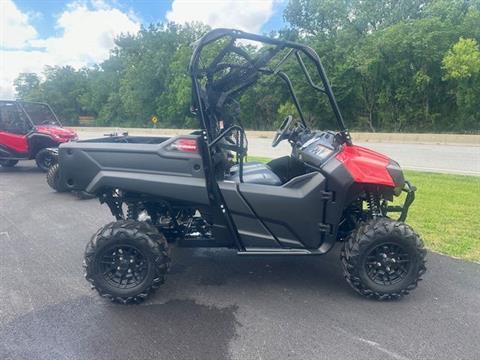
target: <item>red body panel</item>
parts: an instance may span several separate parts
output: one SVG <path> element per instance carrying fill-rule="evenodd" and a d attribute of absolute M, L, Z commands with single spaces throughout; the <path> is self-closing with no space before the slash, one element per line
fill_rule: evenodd
<path fill-rule="evenodd" d="M 388 157 L 366 148 L 354 145 L 349 146 L 344 145 L 341 151 L 336 156 L 337 159 L 342 162 L 356 183 L 362 183 L 384 185 L 394 187 L 395 185 L 393 180 L 387 168 L 391 160 Z"/>
<path fill-rule="evenodd" d="M 24 135 L 15 134 L 7 132 L 0 131 L 0 144 L 18 153 L 24 154 L 28 154 L 28 146 L 27 137 Z"/>
<path fill-rule="evenodd" d="M 16 134 L 8 132 L 0 131 L 0 144 L 7 148 L 17 153 L 22 154 L 29 155 L 29 147 L 28 138 L 27 134 Z M 35 132 L 42 134 L 47 135 L 55 142 L 59 144 L 72 140 L 76 140 L 78 137 L 76 133 L 72 130 L 53 125 L 39 125 L 35 127 Z M 32 135 L 28 134 L 30 136 Z"/>
<path fill-rule="evenodd" d="M 37 132 L 49 135 L 54 140 L 61 143 L 71 140 L 77 140 L 77 134 L 72 130 L 57 126 L 53 125 L 38 125 L 35 127 Z"/>

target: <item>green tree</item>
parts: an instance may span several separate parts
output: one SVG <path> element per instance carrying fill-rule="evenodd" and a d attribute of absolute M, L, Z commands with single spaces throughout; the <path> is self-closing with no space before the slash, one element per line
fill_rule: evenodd
<path fill-rule="evenodd" d="M 76 70 L 69 66 L 57 67 L 47 67 L 44 73 L 46 80 L 41 84 L 42 100 L 48 102 L 52 107 L 63 122 L 70 125 L 78 124 L 78 116 L 86 114 L 82 106 L 80 100 L 86 89 L 86 74 L 84 70 Z"/>
<path fill-rule="evenodd" d="M 475 39 L 467 39 L 461 38 L 446 54 L 443 60 L 443 67 L 445 71 L 445 78 L 454 84 L 454 92 L 458 107 L 459 119 L 461 122 L 461 128 L 467 129 L 468 128 L 480 130 L 480 51 L 478 43 Z"/>
<path fill-rule="evenodd" d="M 480 87 L 477 66 L 480 36 L 480 0 L 290 0 L 283 15 L 290 25 L 269 35 L 304 43 L 315 49 L 320 56 L 349 129 L 379 131 L 478 131 Z M 191 82 L 187 69 L 192 49 L 190 44 L 208 30 L 207 26 L 198 23 L 183 25 L 167 23 L 148 26 L 135 35 L 120 36 L 108 59 L 99 64 L 82 69 L 67 67 L 48 68 L 41 74 L 21 74 L 15 81 L 16 94 L 23 99 L 48 101 L 67 123 L 76 123 L 79 115 L 94 115 L 100 125 L 149 127 L 151 116 L 156 115 L 164 127 L 198 127 L 197 119 L 190 115 Z M 236 100 L 227 100 L 246 128 L 273 129 L 288 112 L 295 116 L 286 86 L 280 79 L 264 76 Z M 334 128 L 336 123 L 327 98 L 312 91 L 293 57 L 284 64 L 284 70 L 291 79 L 307 121 L 317 128 Z M 207 64 L 217 53 L 221 42 L 205 47 L 202 63 Z M 304 61 L 316 83 L 322 83 L 306 57 Z M 263 49 L 244 45 L 245 50 L 252 54 Z"/>
<path fill-rule="evenodd" d="M 34 73 L 21 73 L 14 81 L 14 86 L 16 93 L 17 97 L 24 100 L 37 100 L 41 98 L 40 79 L 38 75 Z"/>

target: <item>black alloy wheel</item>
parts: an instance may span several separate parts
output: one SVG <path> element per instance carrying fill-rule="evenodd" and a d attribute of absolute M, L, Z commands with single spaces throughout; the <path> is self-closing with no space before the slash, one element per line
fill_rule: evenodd
<path fill-rule="evenodd" d="M 49 150 L 45 149 L 43 149 L 39 151 L 35 157 L 35 160 L 37 165 L 42 171 L 47 172 L 51 166 L 57 162 L 57 160 L 56 156 L 52 154 Z"/>
<path fill-rule="evenodd" d="M 86 278 L 101 296 L 118 303 L 139 303 L 154 292 L 164 281 L 170 265 L 170 260 L 167 241 L 163 235 L 153 225 L 143 222 L 132 220 L 120 220 L 106 225 L 99 230 L 92 238 L 86 247 L 84 265 L 86 272 Z"/>
<path fill-rule="evenodd" d="M 390 285 L 395 284 L 403 280 L 410 270 L 411 264 L 410 255 L 401 245 L 392 243 L 384 243 L 373 248 L 367 256 L 364 266 L 368 276 L 372 281 L 379 285 Z"/>
<path fill-rule="evenodd" d="M 398 299 L 416 288 L 426 270 L 425 263 L 426 252 L 422 239 L 411 227 L 404 223 L 386 218 L 377 218 L 366 221 L 353 231 L 345 242 L 341 254 L 341 258 L 345 279 L 354 290 L 365 297 L 383 300 Z"/>
<path fill-rule="evenodd" d="M 141 284 L 146 278 L 148 271 L 148 263 L 146 258 L 136 247 L 129 245 L 119 245 L 110 247 L 103 252 L 99 265 L 100 271 L 103 275 L 106 282 L 111 286 L 120 289 L 128 289 L 133 288 Z"/>

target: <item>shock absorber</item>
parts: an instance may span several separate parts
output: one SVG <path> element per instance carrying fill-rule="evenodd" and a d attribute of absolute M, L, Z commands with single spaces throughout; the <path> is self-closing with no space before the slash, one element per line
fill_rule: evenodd
<path fill-rule="evenodd" d="M 373 218 L 381 217 L 382 215 L 379 198 L 378 197 L 375 193 L 371 192 L 367 192 L 367 205 L 369 212 Z"/>

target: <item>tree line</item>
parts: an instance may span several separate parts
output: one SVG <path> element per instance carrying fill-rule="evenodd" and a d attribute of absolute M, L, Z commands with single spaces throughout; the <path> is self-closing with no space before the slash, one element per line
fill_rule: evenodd
<path fill-rule="evenodd" d="M 283 14 L 288 26 L 269 35 L 304 43 L 314 48 L 321 57 L 344 117 L 350 129 L 367 131 L 454 132 L 479 132 L 480 125 L 480 0 L 290 0 Z M 209 29 L 203 24 L 180 25 L 167 23 L 152 25 L 133 35 L 123 35 L 116 39 L 116 46 L 107 60 L 94 66 L 77 70 L 68 66 L 47 67 L 42 74 L 21 73 L 14 83 L 18 98 L 49 102 L 63 121 L 70 125 L 78 124 L 79 116 L 94 116 L 97 125 L 118 126 L 151 127 L 150 119 L 155 115 L 159 120 L 158 126 L 176 128 L 197 128 L 199 123 L 189 112 L 191 98 L 190 81 L 187 70 L 192 49 L 191 44 Z M 285 114 L 295 113 L 285 89 L 270 78 L 263 79 L 240 98 L 242 124 L 248 129 L 273 129 Z M 305 82 L 302 73 L 293 69 L 289 74 L 308 121 L 317 128 L 334 127 L 333 118 L 326 99 L 318 99 Z M 257 51 L 252 46 L 248 51 Z"/>

